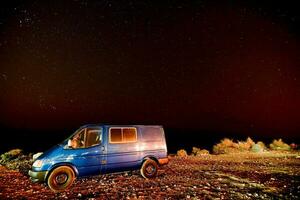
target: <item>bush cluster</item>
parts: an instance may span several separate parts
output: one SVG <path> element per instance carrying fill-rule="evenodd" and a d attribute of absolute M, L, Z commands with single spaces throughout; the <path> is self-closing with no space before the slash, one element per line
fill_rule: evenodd
<path fill-rule="evenodd" d="M 282 141 L 282 139 L 277 139 L 279 140 L 274 139 L 276 140 L 272 140 L 274 141 L 269 145 L 271 150 L 291 150 L 291 149 L 290 145 L 289 145 Z"/>
<path fill-rule="evenodd" d="M 187 153 L 187 151 L 183 149 L 181 149 L 177 151 L 177 156 L 180 157 L 184 157 L 188 156 Z"/>
<path fill-rule="evenodd" d="M 247 152 L 262 152 L 265 150 L 265 146 L 263 142 L 261 142 L 255 143 L 249 136 L 245 141 L 241 141 L 235 142 L 231 139 L 226 138 L 222 140 L 221 141 L 221 142 L 213 146 L 213 153 L 216 154 L 226 154 L 230 153 Z"/>
<path fill-rule="evenodd" d="M 191 155 L 195 156 L 199 156 L 208 155 L 209 153 L 209 151 L 205 149 L 201 149 L 197 147 L 193 147 L 192 150 Z M 182 149 L 181 149 L 177 151 L 177 156 L 180 157 L 184 157 L 188 156 L 188 154 L 186 150 Z"/>
<path fill-rule="evenodd" d="M 231 139 L 225 138 L 222 140 L 217 144 L 213 146 L 213 153 L 216 154 L 227 154 L 231 153 L 248 152 L 252 152 L 259 153 L 268 150 L 265 144 L 261 141 L 258 141 L 256 144 L 249 136 L 245 141 L 241 141 L 235 142 Z M 277 139 L 279 140 L 273 140 L 273 141 L 269 146 L 271 150 L 289 150 L 297 148 L 296 145 L 291 145 L 291 146 L 282 141 L 282 139 Z"/>

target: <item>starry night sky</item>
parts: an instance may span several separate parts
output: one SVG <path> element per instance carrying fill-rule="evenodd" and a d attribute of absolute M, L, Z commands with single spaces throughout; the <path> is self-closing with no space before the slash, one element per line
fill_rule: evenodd
<path fill-rule="evenodd" d="M 60 140 L 73 132 L 64 130 L 74 130 L 85 123 L 136 124 L 160 124 L 166 127 L 170 144 L 180 144 L 182 135 L 190 131 L 190 140 L 197 141 L 210 137 L 217 138 L 226 133 L 237 137 L 250 135 L 259 138 L 270 137 L 299 138 L 300 126 L 300 43 L 299 18 L 296 3 L 290 3 L 267 1 L 191 1 L 83 1 L 79 0 L 69 1 L 13 1 L 2 3 L 0 10 L 0 124 L 4 132 L 15 131 L 17 135 L 24 130 L 23 138 L 48 132 L 63 133 Z"/>

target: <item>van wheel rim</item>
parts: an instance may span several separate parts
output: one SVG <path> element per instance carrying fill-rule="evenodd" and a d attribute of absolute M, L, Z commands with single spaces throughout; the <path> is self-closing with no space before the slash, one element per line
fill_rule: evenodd
<path fill-rule="evenodd" d="M 155 167 L 152 165 L 148 165 L 146 168 L 147 175 L 148 174 L 153 174 L 155 171 Z"/>
<path fill-rule="evenodd" d="M 55 177 L 55 182 L 59 185 L 61 185 L 67 182 L 68 178 L 67 174 L 63 173 L 64 174 L 60 174 Z"/>

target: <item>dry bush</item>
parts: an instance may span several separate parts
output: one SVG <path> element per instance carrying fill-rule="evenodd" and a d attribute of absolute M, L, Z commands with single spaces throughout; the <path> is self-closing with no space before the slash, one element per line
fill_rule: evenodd
<path fill-rule="evenodd" d="M 249 151 L 249 150 L 251 146 L 245 142 L 242 141 L 238 141 L 238 147 L 239 151 L 242 151 L 240 152 L 245 151 Z"/>
<path fill-rule="evenodd" d="M 266 145 L 261 141 L 258 141 L 257 143 L 252 146 L 251 151 L 256 153 L 260 153 L 266 151 L 267 149 Z"/>
<path fill-rule="evenodd" d="M 233 140 L 226 138 L 224 138 L 221 142 L 213 146 L 213 153 L 218 154 L 225 154 L 238 152 L 238 144 L 234 142 L 233 141 Z"/>
<path fill-rule="evenodd" d="M 195 155 L 196 156 L 198 151 L 200 151 L 200 148 L 194 147 L 192 149 L 192 155 Z"/>
<path fill-rule="evenodd" d="M 225 146 L 232 147 L 236 147 L 236 143 L 232 141 L 234 140 L 231 139 L 225 138 L 221 141 L 221 145 L 222 144 Z"/>
<path fill-rule="evenodd" d="M 20 149 L 14 149 L 2 154 L 0 158 L 0 164 L 4 165 L 5 166 L 9 169 L 17 170 L 24 174 L 25 175 L 27 175 L 28 171 L 31 167 L 33 162 L 31 154 L 27 155 L 23 155 L 23 151 Z"/>
<path fill-rule="evenodd" d="M 282 141 L 282 139 L 277 139 L 279 140 L 274 139 L 272 143 L 269 145 L 271 150 L 291 150 L 291 147 L 289 145 Z"/>
<path fill-rule="evenodd" d="M 267 150 L 267 148 L 265 144 L 261 141 L 258 141 L 257 143 L 262 149 Z"/>
<path fill-rule="evenodd" d="M 22 155 L 22 150 L 20 149 L 13 149 L 7 152 L 2 154 L 1 157 L 0 162 L 1 164 L 5 164 L 5 163 L 18 157 Z"/>
<path fill-rule="evenodd" d="M 265 151 L 265 149 L 261 144 L 257 143 L 255 144 L 251 147 L 251 152 L 257 153 L 261 153 L 261 152 Z"/>
<path fill-rule="evenodd" d="M 202 149 L 195 147 L 193 147 L 192 151 L 192 155 L 196 156 L 207 155 L 209 154 L 209 151 L 205 149 L 200 150 Z"/>
<path fill-rule="evenodd" d="M 238 141 L 238 147 L 239 151 L 249 151 L 251 148 L 255 143 L 249 136 L 246 141 Z"/>
<path fill-rule="evenodd" d="M 182 149 L 181 149 L 177 151 L 177 156 L 180 157 L 187 157 L 188 155 L 186 150 Z"/>
<path fill-rule="evenodd" d="M 33 163 L 33 160 L 30 158 L 33 156 L 27 155 L 21 155 L 16 158 L 5 163 L 5 166 L 9 169 L 17 170 L 19 171 L 25 175 L 27 175 L 28 171 L 31 167 Z"/>
<path fill-rule="evenodd" d="M 197 155 L 209 155 L 210 154 L 208 150 L 204 149 L 203 149 L 199 151 Z"/>

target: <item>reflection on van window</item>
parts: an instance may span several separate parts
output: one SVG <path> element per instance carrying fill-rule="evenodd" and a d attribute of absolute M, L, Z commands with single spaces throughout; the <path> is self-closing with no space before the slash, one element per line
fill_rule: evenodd
<path fill-rule="evenodd" d="M 79 133 L 75 134 L 71 140 L 71 147 L 76 149 L 77 148 L 85 148 L 97 145 L 101 143 L 102 136 L 101 129 L 93 128 L 85 128 L 81 130 L 80 129 Z"/>
<path fill-rule="evenodd" d="M 110 138 L 110 143 L 123 143 L 136 142 L 137 140 L 137 135 L 136 128 L 112 128 L 111 127 L 109 136 Z"/>
<path fill-rule="evenodd" d="M 136 139 L 136 129 L 130 128 L 124 128 L 123 131 L 123 138 L 124 142 L 132 142 L 136 141 L 137 137 Z"/>

